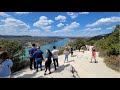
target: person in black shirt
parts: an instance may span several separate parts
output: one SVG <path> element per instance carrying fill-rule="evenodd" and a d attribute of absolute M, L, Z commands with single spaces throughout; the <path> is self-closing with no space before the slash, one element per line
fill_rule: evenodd
<path fill-rule="evenodd" d="M 73 55 L 73 48 L 71 48 L 71 58 Z"/>
<path fill-rule="evenodd" d="M 51 66 L 52 59 L 51 61 L 52 54 L 50 50 L 48 49 L 47 48 L 46 53 L 45 66 L 45 71 L 44 75 L 46 75 L 47 69 L 48 67 L 49 69 L 49 75 L 51 73 L 50 68 L 51 70 L 50 66 Z"/>

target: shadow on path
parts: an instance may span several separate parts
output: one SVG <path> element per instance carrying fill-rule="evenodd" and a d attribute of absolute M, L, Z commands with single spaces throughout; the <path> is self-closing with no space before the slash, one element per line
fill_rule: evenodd
<path fill-rule="evenodd" d="M 71 57 L 76 57 L 78 55 L 74 55 Z"/>
<path fill-rule="evenodd" d="M 69 60 L 71 61 L 67 61 L 70 62 L 74 62 L 76 60 Z"/>
<path fill-rule="evenodd" d="M 32 78 L 33 77 L 38 73 L 40 72 L 35 72 L 31 74 L 26 74 L 22 76 L 16 78 Z"/>
<path fill-rule="evenodd" d="M 65 68 L 66 67 L 70 66 L 70 64 L 66 64 L 68 65 L 62 65 L 58 67 L 56 71 L 53 72 L 55 73 L 62 72 Z"/>

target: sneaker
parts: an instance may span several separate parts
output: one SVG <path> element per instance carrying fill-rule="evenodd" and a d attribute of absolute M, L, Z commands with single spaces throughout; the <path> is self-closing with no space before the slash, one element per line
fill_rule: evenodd
<path fill-rule="evenodd" d="M 29 70 L 34 70 L 32 68 Z"/>
<path fill-rule="evenodd" d="M 95 61 L 95 63 L 98 63 L 98 61 Z"/>
<path fill-rule="evenodd" d="M 92 61 L 89 62 L 92 63 Z"/>
<path fill-rule="evenodd" d="M 46 73 L 43 74 L 46 75 Z"/>
<path fill-rule="evenodd" d="M 51 74 L 51 72 L 48 73 Z"/>

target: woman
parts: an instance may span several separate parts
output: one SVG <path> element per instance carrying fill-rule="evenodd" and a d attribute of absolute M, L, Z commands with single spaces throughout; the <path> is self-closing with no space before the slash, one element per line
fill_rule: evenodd
<path fill-rule="evenodd" d="M 65 57 L 64 64 L 66 60 L 68 61 L 69 49 L 67 47 L 63 53 L 65 54 Z"/>
<path fill-rule="evenodd" d="M 96 55 L 95 48 L 94 46 L 92 49 L 92 56 L 90 64 L 91 62 L 92 64 L 92 60 L 94 57 L 95 63 L 97 63 L 96 59 Z"/>
<path fill-rule="evenodd" d="M 0 78 L 10 78 L 11 74 L 11 67 L 13 66 L 13 62 L 12 61 L 9 57 L 8 53 L 7 52 L 3 52 L 0 56 L 0 61 L 1 59 L 0 64 Z"/>
<path fill-rule="evenodd" d="M 45 64 L 45 71 L 44 75 L 46 75 L 47 69 L 48 67 L 49 69 L 49 74 L 51 74 L 51 73 L 50 69 L 52 68 L 50 68 L 52 60 L 51 61 L 52 54 L 50 50 L 48 48 L 46 51 Z"/>

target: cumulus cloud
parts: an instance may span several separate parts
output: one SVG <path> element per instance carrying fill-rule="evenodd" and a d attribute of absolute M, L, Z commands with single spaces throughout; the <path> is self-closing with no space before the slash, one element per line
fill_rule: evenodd
<path fill-rule="evenodd" d="M 0 25 L 0 29 L 1 33 L 7 34 L 7 33 L 11 34 L 9 33 L 14 34 L 15 33 L 16 34 L 23 31 L 28 31 L 29 28 L 30 30 L 30 26 L 28 25 L 24 22 L 20 20 L 13 18 L 7 18 L 3 20 L 1 20 L 2 24 Z"/>
<path fill-rule="evenodd" d="M 72 18 L 70 19 L 74 19 L 79 15 L 77 13 L 69 12 L 66 13 Z"/>
<path fill-rule="evenodd" d="M 53 23 L 53 21 L 48 19 L 46 16 L 41 16 L 38 21 L 33 24 L 33 26 L 35 26 L 41 29 L 47 31 L 51 31 L 49 30 L 53 27 L 52 26 L 48 26 Z"/>
<path fill-rule="evenodd" d="M 72 22 L 71 24 L 65 26 L 63 29 L 55 31 L 56 32 L 65 32 L 68 31 L 66 32 L 72 31 L 76 28 L 79 27 L 80 24 L 76 22 Z"/>
<path fill-rule="evenodd" d="M 65 25 L 63 23 L 59 23 L 58 25 L 57 23 L 57 27 L 61 27 Z"/>
<path fill-rule="evenodd" d="M 46 27 L 42 27 L 41 26 L 42 30 L 48 31 L 51 31 L 52 26 L 44 26 Z"/>
<path fill-rule="evenodd" d="M 99 26 L 103 25 L 107 25 L 113 23 L 120 22 L 120 17 L 111 17 L 109 18 L 102 18 L 95 22 L 91 24 L 88 24 L 85 26 L 90 27 Z"/>
<path fill-rule="evenodd" d="M 81 12 L 78 14 L 89 14 L 89 12 Z"/>
<path fill-rule="evenodd" d="M 46 26 L 54 22 L 51 20 L 47 20 L 49 19 L 45 16 L 41 16 L 38 21 L 33 24 L 33 26 L 40 27 L 42 26 Z"/>
<path fill-rule="evenodd" d="M 5 17 L 9 17 L 11 16 L 3 12 L 0 12 L 0 16 Z"/>
<path fill-rule="evenodd" d="M 66 21 L 66 17 L 62 15 L 57 15 L 59 16 L 55 17 L 55 20 L 57 20 L 61 22 L 65 22 Z"/>
<path fill-rule="evenodd" d="M 15 13 L 20 15 L 23 14 L 29 14 L 33 12 L 15 12 Z"/>

